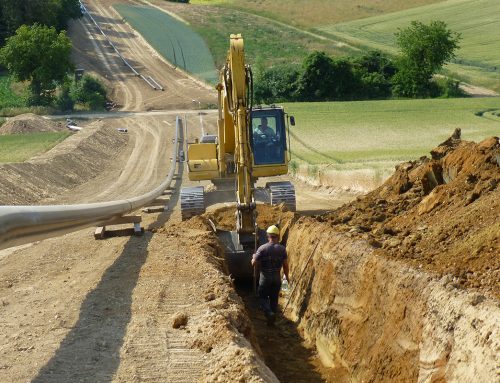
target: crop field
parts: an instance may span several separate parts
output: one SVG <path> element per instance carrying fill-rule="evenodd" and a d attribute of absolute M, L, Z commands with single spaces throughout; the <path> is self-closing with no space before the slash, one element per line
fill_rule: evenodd
<path fill-rule="evenodd" d="M 192 0 L 189 2 L 193 4 L 216 5 L 246 11 L 267 17 L 297 26 L 309 28 L 316 27 L 320 25 L 330 24 L 363 18 L 401 10 L 437 2 L 441 0 L 377 0 L 368 2 L 365 0 L 288 0 L 285 7 L 282 2 L 271 0 Z"/>
<path fill-rule="evenodd" d="M 185 24 L 161 11 L 152 7 L 140 6 L 133 6 L 118 4 L 115 7 L 122 17 L 136 30 L 162 55 L 170 62 L 201 79 L 210 83 L 216 83 L 217 77 L 213 58 L 203 38 Z"/>
<path fill-rule="evenodd" d="M 200 34 L 207 43 L 215 59 L 217 68 L 224 63 L 228 48 L 230 34 L 241 33 L 245 39 L 245 50 L 247 62 L 257 67 L 290 62 L 301 63 L 306 55 L 316 50 L 325 51 L 332 55 L 343 55 L 352 53 L 351 49 L 341 44 L 336 44 L 327 39 L 322 39 L 310 34 L 306 31 L 299 30 L 250 13 L 227 7 L 207 5 L 194 5 L 184 6 L 169 2 L 155 1 L 157 5 L 174 12 L 187 21 L 194 30 Z"/>
<path fill-rule="evenodd" d="M 443 2 L 365 19 L 318 28 L 321 31 L 333 37 L 339 38 L 351 44 L 388 51 L 392 53 L 396 53 L 394 33 L 400 28 L 408 26 L 412 20 L 427 22 L 434 20 L 442 20 L 446 22 L 449 28 L 462 34 L 461 46 L 457 53 L 456 61 L 448 66 L 449 70 L 465 80 L 500 92 L 500 41 L 499 37 L 500 15 L 500 0 L 449 0 Z"/>
<path fill-rule="evenodd" d="M 334 168 L 349 169 L 365 166 L 370 162 L 370 167 L 376 167 L 378 162 L 382 167 L 400 161 L 415 159 L 427 154 L 433 148 L 450 136 L 456 128 L 461 128 L 463 139 L 478 141 L 489 136 L 498 135 L 500 128 L 500 100 L 493 98 L 471 98 L 465 99 L 390 100 L 358 102 L 296 103 L 284 104 L 288 113 L 295 116 L 297 125 L 290 128 L 292 153 L 296 159 L 312 164 L 320 164 L 331 163 Z M 481 116 L 475 115 L 484 112 Z"/>
<path fill-rule="evenodd" d="M 39 133 L 5 135 L 0 135 L 0 163 L 18 162 L 22 162 L 36 155 L 44 152 L 50 149 L 63 140 L 68 137 L 71 133 L 67 132 L 43 132 Z"/>
<path fill-rule="evenodd" d="M 16 92 L 12 91 L 12 85 L 13 83 L 11 78 L 7 75 L 0 75 L 0 109 L 7 108 L 22 107 L 26 105 L 26 95 L 21 95 Z M 21 90 L 19 93 L 26 93 Z"/>

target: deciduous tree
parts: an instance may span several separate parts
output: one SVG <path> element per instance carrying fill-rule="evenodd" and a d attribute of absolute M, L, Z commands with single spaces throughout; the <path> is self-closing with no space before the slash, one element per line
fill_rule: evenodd
<path fill-rule="evenodd" d="M 455 32 L 451 31 L 443 21 L 432 21 L 427 25 L 417 21 L 412 21 L 410 26 L 404 29 L 400 29 L 396 34 L 397 43 L 401 51 L 401 55 L 397 63 L 399 70 L 393 79 L 393 91 L 397 96 L 414 97 L 423 97 L 432 96 L 432 87 L 431 80 L 433 75 L 446 63 L 455 57 L 455 51 L 459 48 L 460 34 Z"/>
<path fill-rule="evenodd" d="M 57 84 L 62 82 L 73 67 L 70 58 L 71 42 L 64 31 L 58 33 L 55 28 L 36 24 L 30 27 L 25 25 L 18 28 L 15 35 L 7 39 L 5 46 L 0 51 L 0 60 L 18 81 L 31 81 L 30 87 L 32 94 L 31 104 L 44 104 L 50 101 Z"/>

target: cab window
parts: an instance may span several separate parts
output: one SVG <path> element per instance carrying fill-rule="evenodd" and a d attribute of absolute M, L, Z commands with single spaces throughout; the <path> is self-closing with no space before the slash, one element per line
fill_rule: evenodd
<path fill-rule="evenodd" d="M 260 114 L 252 117 L 252 134 L 252 145 L 254 157 L 254 162 L 256 165 L 277 164 L 284 163 L 284 152 L 286 145 L 284 134 L 284 130 L 276 116 L 277 115 L 264 115 Z"/>

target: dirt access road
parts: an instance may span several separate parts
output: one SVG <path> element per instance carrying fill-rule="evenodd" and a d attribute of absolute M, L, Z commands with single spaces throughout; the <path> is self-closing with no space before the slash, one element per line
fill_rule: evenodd
<path fill-rule="evenodd" d="M 111 92 L 111 97 L 120 110 L 135 111 L 175 109 L 191 109 L 198 106 L 192 103 L 194 99 L 204 104 L 214 104 L 216 100 L 215 90 L 193 79 L 174 68 L 156 53 L 139 34 L 123 21 L 112 5 L 119 3 L 128 3 L 124 1 L 106 0 L 98 1 L 90 0 L 84 2 L 90 13 L 105 32 L 123 56 L 137 71 L 145 76 L 151 76 L 165 87 L 165 91 L 155 91 L 140 78 L 134 75 L 130 69 L 126 66 L 93 24 L 89 17 L 85 16 L 70 25 L 69 34 L 74 44 L 73 59 L 77 68 L 83 68 L 100 76 L 107 84 Z"/>
<path fill-rule="evenodd" d="M 171 195 L 165 197 L 168 208 L 166 212 L 143 215 L 144 237 L 113 237 L 101 242 L 92 238 L 93 228 L 0 252 L 0 382 L 192 382 L 201 379 L 212 381 L 223 375 L 227 381 L 277 381 L 250 344 L 252 332 L 241 302 L 223 273 L 219 253 L 205 240 L 206 232 L 179 224 L 178 193 L 181 183 L 187 183 L 183 167 L 179 167 Z M 111 158 L 96 170 L 92 166 L 94 150 L 88 150 L 86 169 L 94 172 L 94 177 L 79 179 L 76 173 L 61 188 L 43 194 L 43 183 L 31 189 L 41 191 L 33 198 L 39 203 L 65 203 L 109 200 L 140 194 L 149 190 L 163 179 L 171 165 L 169 158 L 175 118 L 171 114 L 141 113 L 153 109 L 193 109 L 193 98 L 206 104 L 214 102 L 214 93 L 169 66 L 156 56 L 137 34 L 121 21 L 110 7 L 114 1 L 87 1 L 87 5 L 95 18 L 102 24 L 124 56 L 140 71 L 152 76 L 165 86 L 165 92 L 154 91 L 127 70 L 86 17 L 73 23 L 69 32 L 74 44 L 74 58 L 77 65 L 97 74 L 105 79 L 121 111 L 140 111 L 136 116 L 117 114 L 117 118 L 91 122 L 92 129 L 106 129 L 110 135 L 120 127 L 128 128 L 127 142 L 119 147 L 100 148 Z M 65 150 L 75 150 L 82 147 L 81 136 L 76 135 L 47 154 L 47 164 L 18 175 L 18 180 L 39 179 L 55 164 L 48 159 Z M 63 176 L 71 172 L 71 162 L 62 158 L 55 173 Z M 188 116 L 191 139 L 200 134 L 196 115 Z M 189 321 L 176 330 L 171 323 L 180 311 Z M 170 231 L 154 234 L 148 230 L 168 224 Z M 23 182 L 16 182 L 20 186 L 15 203 L 23 203 Z M 215 116 L 206 115 L 207 132 Z"/>

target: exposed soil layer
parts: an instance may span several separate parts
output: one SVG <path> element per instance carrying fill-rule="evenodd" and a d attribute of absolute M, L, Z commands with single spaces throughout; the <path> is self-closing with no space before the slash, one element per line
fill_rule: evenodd
<path fill-rule="evenodd" d="M 282 226 L 291 221 L 295 215 L 294 213 L 288 212 L 283 206 L 275 206 L 273 207 L 261 204 L 257 204 L 257 223 L 260 229 L 265 229 L 269 226 L 275 224 Z M 205 222 L 207 218 L 212 220 L 218 229 L 227 230 L 235 230 L 236 221 L 235 217 L 236 211 L 235 205 L 216 209 L 215 211 L 206 213 L 203 217 L 196 217 L 193 219 Z"/>
<path fill-rule="evenodd" d="M 500 298 L 500 219 L 500 146 L 497 138 L 493 137 L 478 143 L 464 141 L 452 137 L 431 152 L 432 158 L 423 157 L 419 160 L 398 165 L 394 174 L 382 186 L 325 216 L 317 217 L 317 221 L 326 222 L 337 230 L 355 238 L 363 238 L 375 249 L 377 254 L 386 255 L 394 259 L 401 259 L 413 266 L 440 275 L 450 275 L 457 287 L 475 288 L 484 293 Z"/>
<path fill-rule="evenodd" d="M 332 371 L 347 370 L 350 381 L 388 382 L 493 381 L 497 378 L 497 358 L 500 341 L 498 322 L 500 315 L 498 300 L 469 290 L 460 289 L 448 276 L 437 278 L 434 273 L 418 270 L 402 260 L 381 256 L 365 240 L 346 236 L 328 223 L 321 223 L 312 218 L 301 218 L 288 230 L 287 247 L 290 260 L 292 285 L 296 286 L 286 316 L 296 323 L 308 346 L 316 350 L 324 366 Z M 329 382 L 340 381 L 329 378 Z M 302 279 L 298 279 L 304 269 Z"/>
<path fill-rule="evenodd" d="M 72 135 L 49 151 L 26 162 L 0 165 L 0 204 L 18 205 L 25 204 L 35 204 L 47 198 L 55 197 L 80 185 L 93 178 L 105 169 L 107 164 L 113 160 L 128 143 L 128 135 L 121 134 L 109 126 L 105 126 L 103 122 L 95 122 L 76 134 Z"/>
<path fill-rule="evenodd" d="M 0 381 L 5 382 L 33 381 L 61 383 L 81 381 L 192 383 L 197 381 L 212 382 L 278 382 L 275 376 L 263 363 L 251 324 L 242 302 L 224 271 L 222 255 L 214 235 L 201 225 L 197 227 L 190 221 L 159 228 L 154 235 L 148 231 L 141 237 L 116 237 L 94 242 L 88 230 L 40 242 L 5 255 L 0 254 L 0 309 L 2 316 L 0 327 Z"/>
<path fill-rule="evenodd" d="M 0 127 L 0 135 L 46 132 L 52 132 L 63 131 L 65 128 L 63 123 L 51 121 L 34 114 L 29 113 L 10 118 Z"/>

